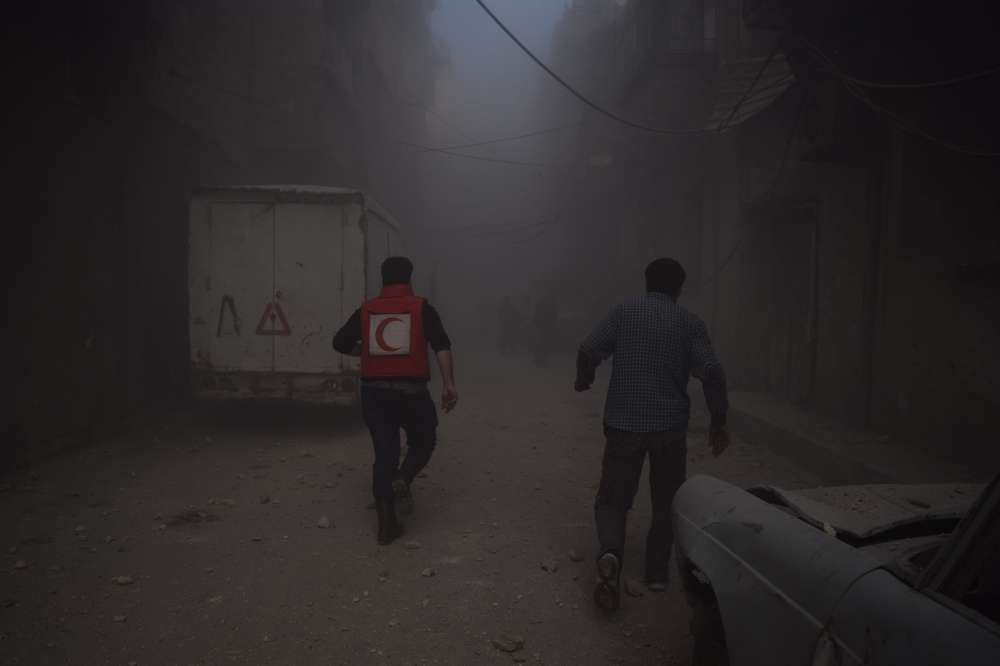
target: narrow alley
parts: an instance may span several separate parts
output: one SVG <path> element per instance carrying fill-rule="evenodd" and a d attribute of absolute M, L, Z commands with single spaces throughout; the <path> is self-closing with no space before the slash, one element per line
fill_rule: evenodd
<path fill-rule="evenodd" d="M 536 368 L 527 357 L 462 356 L 458 369 L 461 408 L 440 417 L 440 439 L 433 461 L 415 487 L 416 507 L 403 537 L 388 547 L 375 546 L 375 513 L 371 508 L 371 442 L 356 409 L 293 405 L 197 405 L 151 427 L 0 477 L 0 528 L 4 549 L 0 645 L 4 663 L 41 664 L 91 663 L 155 665 L 248 663 L 343 664 L 505 663 L 512 658 L 490 644 L 505 632 L 523 636 L 526 645 L 513 658 L 541 664 L 688 663 L 691 648 L 690 611 L 674 578 L 664 594 L 653 595 L 642 584 L 641 554 L 650 510 L 645 480 L 632 510 L 623 579 L 634 581 L 642 597 L 625 596 L 617 615 L 604 614 L 592 601 L 596 545 L 592 510 L 604 442 L 601 426 L 604 386 L 583 394 L 573 393 L 571 356 L 554 357 L 547 368 Z M 768 452 L 738 439 L 719 459 L 707 454 L 707 415 L 695 413 L 688 441 L 688 474 L 707 473 L 743 487 L 764 483 L 791 489 L 817 484 L 817 480 Z M 555 560 L 551 574 L 541 566 Z"/>

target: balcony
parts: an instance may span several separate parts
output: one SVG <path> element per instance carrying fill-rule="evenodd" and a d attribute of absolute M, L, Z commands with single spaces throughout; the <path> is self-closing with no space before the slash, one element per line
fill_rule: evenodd
<path fill-rule="evenodd" d="M 620 102 L 631 95 L 634 88 L 644 80 L 683 81 L 714 81 L 717 69 L 716 0 L 633 0 L 624 15 L 614 55 L 613 86 L 615 98 Z"/>

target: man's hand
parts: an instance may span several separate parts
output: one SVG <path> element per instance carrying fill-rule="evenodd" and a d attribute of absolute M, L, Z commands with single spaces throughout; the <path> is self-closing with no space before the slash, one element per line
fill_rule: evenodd
<path fill-rule="evenodd" d="M 453 385 L 446 385 L 442 391 L 441 408 L 447 413 L 451 411 L 456 406 L 458 398 L 455 386 Z"/>
<path fill-rule="evenodd" d="M 457 404 L 458 397 L 454 382 L 453 363 L 450 349 L 436 352 L 436 356 L 441 372 L 443 387 L 441 402 L 441 407 L 446 413 L 451 411 Z"/>
<path fill-rule="evenodd" d="M 579 379 L 575 380 L 574 388 L 576 392 L 583 392 L 590 389 L 590 385 L 586 383 Z"/>
<path fill-rule="evenodd" d="M 726 424 L 719 424 L 711 423 L 709 430 L 709 445 L 712 450 L 713 456 L 718 456 L 730 445 L 730 432 Z"/>

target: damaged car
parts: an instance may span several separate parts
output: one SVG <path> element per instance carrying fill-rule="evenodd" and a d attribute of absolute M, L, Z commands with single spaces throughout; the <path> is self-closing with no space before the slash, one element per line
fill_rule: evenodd
<path fill-rule="evenodd" d="M 687 599 L 693 610 L 694 666 L 807 665 L 960 664 L 964 666 L 1000 664 L 1000 473 L 989 484 L 881 485 L 848 486 L 789 491 L 765 485 L 744 490 L 704 474 L 690 478 L 679 490 L 672 505 L 678 567 Z"/>

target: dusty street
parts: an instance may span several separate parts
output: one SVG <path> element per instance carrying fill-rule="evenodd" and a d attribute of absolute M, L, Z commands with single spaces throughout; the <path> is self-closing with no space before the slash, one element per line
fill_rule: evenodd
<path fill-rule="evenodd" d="M 506 663 L 513 657 L 490 646 L 505 631 L 523 636 L 526 644 L 512 659 L 543 664 L 690 663 L 689 611 L 675 578 L 663 595 L 623 596 L 622 609 L 613 616 L 601 612 L 591 600 L 596 545 L 591 512 L 602 452 L 601 414 L 608 367 L 599 369 L 597 389 L 581 395 L 572 392 L 572 356 L 555 357 L 541 370 L 523 356 L 470 359 L 458 349 L 457 376 L 460 400 L 457 410 L 441 417 L 436 457 L 415 485 L 416 511 L 406 521 L 406 535 L 389 547 L 376 547 L 370 483 L 371 445 L 357 411 L 283 405 L 195 405 L 154 426 L 0 477 L 0 521 L 4 554 L 0 587 L 0 653 L 4 664 L 343 664 Z M 688 474 L 707 473 L 745 487 L 765 482 L 792 489 L 819 483 L 769 453 L 739 440 L 718 460 L 706 454 L 706 415 L 695 413 L 688 441 Z M 645 484 L 633 509 L 623 579 L 642 579 L 642 541 L 650 513 Z M 539 565 L 553 558 L 559 563 L 550 574 Z"/>

